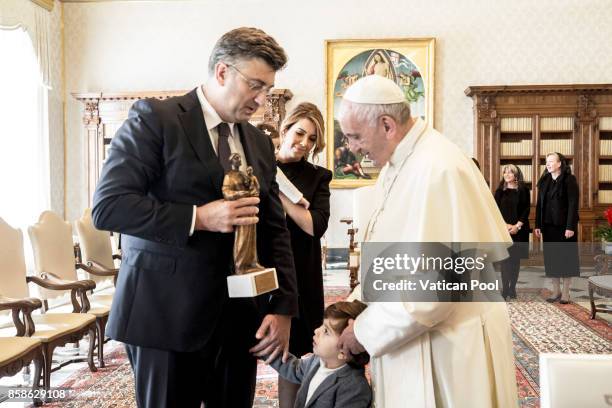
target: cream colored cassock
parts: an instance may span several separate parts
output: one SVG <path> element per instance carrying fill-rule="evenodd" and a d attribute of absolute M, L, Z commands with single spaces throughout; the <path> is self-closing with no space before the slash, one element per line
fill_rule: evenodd
<path fill-rule="evenodd" d="M 375 408 L 422 407 L 450 407 L 461 408 L 516 407 L 518 403 L 512 348 L 511 330 L 506 304 L 502 302 L 474 303 L 424 303 L 374 302 L 355 320 L 355 335 L 372 357 L 372 374 Z M 375 242 L 511 242 L 501 215 L 483 178 L 471 160 L 455 145 L 433 129 L 426 130 L 424 122 L 419 118 L 394 152 L 389 162 L 383 169 L 371 195 L 380 201 L 373 205 L 365 240 Z"/>

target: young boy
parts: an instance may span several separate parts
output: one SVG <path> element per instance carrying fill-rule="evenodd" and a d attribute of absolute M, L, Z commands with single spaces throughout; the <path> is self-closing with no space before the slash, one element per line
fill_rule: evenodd
<path fill-rule="evenodd" d="M 298 391 L 294 408 L 304 408 L 307 404 L 309 408 L 363 408 L 370 407 L 372 397 L 371 390 L 365 375 L 364 366 L 369 362 L 369 355 L 365 352 L 358 355 L 345 356 L 338 347 L 338 340 L 341 333 L 347 326 L 350 319 L 355 319 L 367 306 L 359 301 L 352 302 L 338 302 L 327 307 L 324 312 L 324 320 L 323 325 L 316 329 L 313 338 L 313 355 L 300 359 L 290 354 L 286 362 L 282 364 L 282 355 L 273 360 L 270 364 L 284 379 L 301 385 Z"/>

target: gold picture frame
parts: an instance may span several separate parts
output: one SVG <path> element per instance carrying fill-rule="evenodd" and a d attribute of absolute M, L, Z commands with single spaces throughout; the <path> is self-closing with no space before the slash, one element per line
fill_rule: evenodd
<path fill-rule="evenodd" d="M 354 188 L 373 184 L 380 170 L 365 157 L 359 157 L 348 150 L 335 114 L 339 106 L 344 90 L 361 77 L 367 75 L 383 75 L 393 80 L 401 86 L 411 106 L 412 115 L 422 117 L 426 122 L 428 127 L 433 127 L 434 107 L 435 38 L 412 38 L 410 39 L 379 39 L 325 40 L 327 128 L 327 165 L 333 173 L 331 188 Z"/>

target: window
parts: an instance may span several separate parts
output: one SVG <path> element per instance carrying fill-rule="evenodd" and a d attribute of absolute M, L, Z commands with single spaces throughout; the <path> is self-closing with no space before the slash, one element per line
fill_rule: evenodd
<path fill-rule="evenodd" d="M 12 30 L 0 30 L 0 53 L 2 60 L 0 67 L 0 216 L 14 227 L 24 227 L 36 221 L 41 212 L 49 206 L 49 179 L 48 150 L 47 89 L 42 84 L 40 73 L 30 37 L 22 28 Z"/>

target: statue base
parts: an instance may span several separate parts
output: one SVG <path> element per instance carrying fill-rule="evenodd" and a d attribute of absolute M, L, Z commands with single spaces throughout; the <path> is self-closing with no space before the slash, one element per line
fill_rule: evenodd
<path fill-rule="evenodd" d="M 239 275 L 232 275 L 227 277 L 228 290 L 230 298 L 235 298 L 254 297 L 278 289 L 278 281 L 275 268 L 267 268 L 261 271 Z"/>

